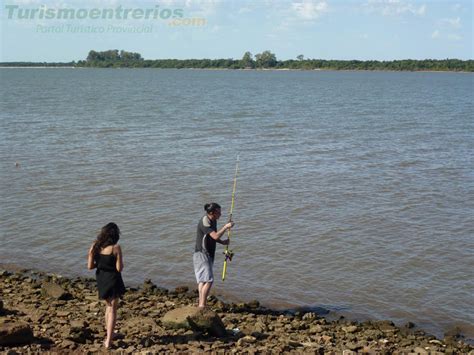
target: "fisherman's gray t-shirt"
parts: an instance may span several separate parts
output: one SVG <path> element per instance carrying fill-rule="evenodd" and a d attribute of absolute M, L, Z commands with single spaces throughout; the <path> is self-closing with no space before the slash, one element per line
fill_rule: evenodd
<path fill-rule="evenodd" d="M 216 241 L 209 235 L 212 231 L 217 232 L 217 225 L 216 221 L 211 221 L 207 215 L 204 215 L 200 220 L 197 227 L 197 234 L 196 239 L 195 252 L 200 252 L 207 251 L 212 260 L 214 260 L 216 245 Z M 203 243 L 205 249 L 203 251 Z M 204 238 L 204 243 L 202 242 Z"/>

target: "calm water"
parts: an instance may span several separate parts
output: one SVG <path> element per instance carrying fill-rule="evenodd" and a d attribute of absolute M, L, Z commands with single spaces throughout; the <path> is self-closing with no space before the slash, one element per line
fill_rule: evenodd
<path fill-rule="evenodd" d="M 223 206 L 223 221 L 229 209 L 236 155 L 241 159 L 234 217 L 236 224 L 232 248 L 237 255 L 230 265 L 227 282 L 217 281 L 213 291 L 231 300 L 260 299 L 265 305 L 283 307 L 306 306 L 325 307 L 353 317 L 391 319 L 401 324 L 409 320 L 438 335 L 456 325 L 474 337 L 474 249 L 473 74 L 446 73 L 302 72 L 52 69 L 1 69 L 0 141 L 1 263 L 12 263 L 70 275 L 92 275 L 86 268 L 86 252 L 101 226 L 112 220 L 120 225 L 126 266 L 124 277 L 129 286 L 149 278 L 161 286 L 194 285 L 192 261 L 196 225 L 206 202 L 217 201 Z M 216 275 L 220 275 L 222 264 L 220 248 L 215 267 Z"/>

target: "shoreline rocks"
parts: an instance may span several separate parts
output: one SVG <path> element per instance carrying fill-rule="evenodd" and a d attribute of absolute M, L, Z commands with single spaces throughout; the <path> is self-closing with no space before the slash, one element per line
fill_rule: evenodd
<path fill-rule="evenodd" d="M 474 354 L 474 346 L 464 343 L 459 334 L 447 334 L 446 339 L 438 339 L 416 328 L 411 322 L 400 328 L 389 321 L 374 321 L 358 322 L 342 319 L 331 321 L 312 312 L 300 311 L 294 313 L 277 311 L 263 307 L 256 301 L 238 304 L 223 302 L 215 297 L 209 297 L 209 308 L 204 311 L 196 308 L 197 293 L 183 286 L 171 291 L 158 287 L 148 280 L 140 288 L 128 288 L 120 303 L 116 330 L 119 334 L 114 342 L 111 352 L 130 353 L 193 353 L 198 352 L 231 353 L 341 353 L 345 354 L 366 353 L 420 353 Z M 105 336 L 104 317 L 105 305 L 98 299 L 94 278 L 67 278 L 35 271 L 23 270 L 12 272 L 0 270 L 0 353 L 85 352 L 102 352 Z M 170 326 L 175 321 L 183 322 L 184 327 Z"/>

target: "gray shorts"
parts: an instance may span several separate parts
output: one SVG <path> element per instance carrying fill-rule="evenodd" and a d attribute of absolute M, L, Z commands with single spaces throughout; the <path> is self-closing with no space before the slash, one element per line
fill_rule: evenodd
<path fill-rule="evenodd" d="M 210 282 L 214 282 L 213 275 L 213 261 L 207 253 L 201 252 L 195 252 L 193 256 L 193 261 L 195 274 L 197 283 L 205 282 L 203 283 Z"/>

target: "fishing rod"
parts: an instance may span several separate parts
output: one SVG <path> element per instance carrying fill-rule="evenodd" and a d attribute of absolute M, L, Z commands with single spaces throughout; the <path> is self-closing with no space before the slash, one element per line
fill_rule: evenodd
<path fill-rule="evenodd" d="M 222 281 L 225 281 L 227 268 L 227 262 L 231 261 L 234 254 L 229 248 L 231 235 L 231 229 L 228 229 L 227 234 L 227 235 L 229 242 L 226 246 L 226 247 L 223 253 L 224 255 L 224 261 L 222 275 Z M 231 222 L 233 213 L 235 198 L 235 194 L 236 190 L 237 180 L 239 165 L 239 156 L 237 156 L 235 172 L 233 186 L 231 204 L 229 215 L 229 219 L 228 222 Z"/>

